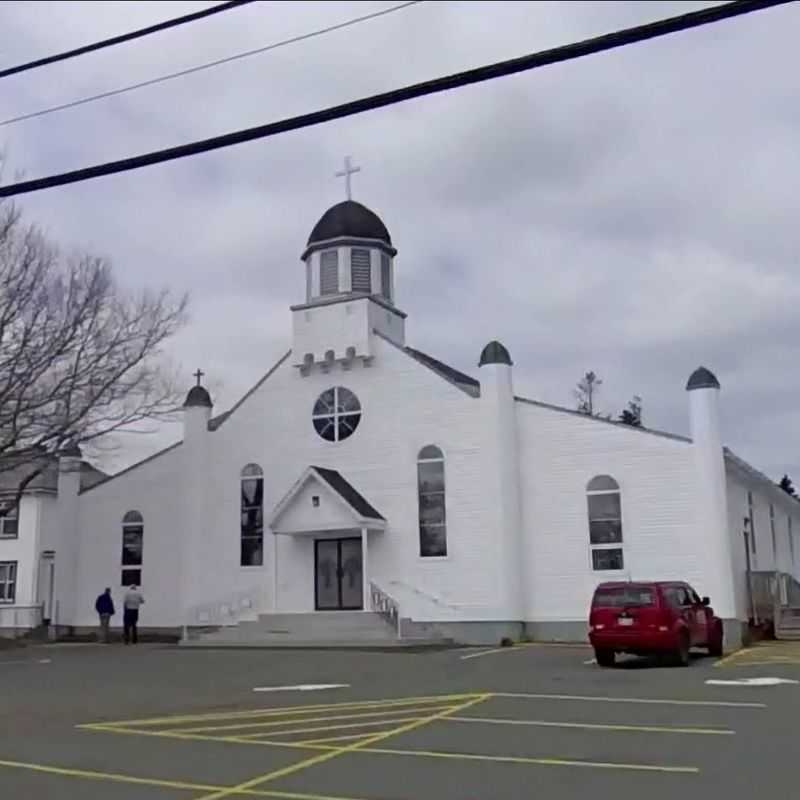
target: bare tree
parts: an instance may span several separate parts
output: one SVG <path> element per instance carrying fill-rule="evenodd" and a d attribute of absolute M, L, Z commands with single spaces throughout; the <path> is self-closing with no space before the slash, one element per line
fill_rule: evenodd
<path fill-rule="evenodd" d="M 36 226 L 24 223 L 18 207 L 0 204 L 0 471 L 15 469 L 20 475 L 17 499 L 31 480 L 67 445 L 88 443 L 147 419 L 158 419 L 175 411 L 178 397 L 174 380 L 160 358 L 162 345 L 184 322 L 187 297 L 173 298 L 167 291 L 131 293 L 121 290 L 114 282 L 109 262 L 89 254 L 65 259 Z"/>
<path fill-rule="evenodd" d="M 577 404 L 577 410 L 588 415 L 595 415 L 595 400 L 603 381 L 598 377 L 594 371 L 587 371 L 578 383 L 573 391 Z"/>

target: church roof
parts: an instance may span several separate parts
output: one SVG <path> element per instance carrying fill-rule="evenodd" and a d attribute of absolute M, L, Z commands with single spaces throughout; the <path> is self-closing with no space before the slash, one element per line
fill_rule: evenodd
<path fill-rule="evenodd" d="M 21 482 L 36 468 L 35 464 L 28 463 L 0 470 L 0 494 L 8 494 L 16 492 Z M 40 491 L 57 491 L 58 479 L 58 462 L 56 458 L 52 458 L 44 467 L 40 473 L 27 484 L 25 492 Z M 80 487 L 81 492 L 108 478 L 106 473 L 92 466 L 89 462 L 83 461 L 81 464 Z"/>
<path fill-rule="evenodd" d="M 479 396 L 480 392 L 480 382 L 472 377 L 461 372 L 439 360 L 419 350 L 409 347 L 404 347 L 403 349 L 407 354 L 468 394 L 475 397 Z"/>
<path fill-rule="evenodd" d="M 312 466 L 313 470 L 336 492 L 348 503 L 359 516 L 369 519 L 386 520 L 338 471 L 317 466 Z"/>
<path fill-rule="evenodd" d="M 380 218 L 372 211 L 365 206 L 353 200 L 346 200 L 329 208 L 322 216 L 313 228 L 308 240 L 308 245 L 341 237 L 349 237 L 379 240 L 391 246 L 391 237 L 386 227 Z"/>

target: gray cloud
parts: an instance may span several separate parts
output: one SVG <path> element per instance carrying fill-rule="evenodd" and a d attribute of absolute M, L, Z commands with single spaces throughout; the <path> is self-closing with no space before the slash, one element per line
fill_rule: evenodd
<path fill-rule="evenodd" d="M 634 392 L 644 396 L 647 424 L 686 433 L 685 379 L 700 362 L 716 370 L 722 383 L 726 442 L 776 478 L 785 470 L 800 474 L 795 403 L 800 381 L 792 368 L 799 294 L 794 265 L 800 248 L 796 195 L 800 169 L 795 36 L 800 9 L 788 6 L 655 41 L 207 155 L 25 197 L 23 206 L 64 245 L 90 248 L 112 257 L 121 280 L 130 286 L 163 285 L 193 293 L 192 321 L 170 350 L 188 374 L 200 363 L 213 379 L 219 409 L 230 406 L 290 345 L 289 305 L 304 295 L 300 253 L 316 218 L 343 194 L 332 174 L 348 152 L 364 167 L 355 180 L 355 196 L 382 214 L 398 247 L 398 304 L 409 313 L 409 342 L 473 373 L 484 341 L 500 336 L 513 351 L 519 393 L 571 405 L 571 388 L 584 369 L 596 369 L 605 379 L 602 403 L 615 414 Z M 429 3 L 338 33 L 200 75 L 0 130 L 14 166 L 34 177 L 253 125 L 446 73 L 700 7 L 702 3 L 440 3 Z M 264 44 L 388 5 L 381 3 L 274 3 L 266 1 L 175 31 L 4 81 L 0 112 L 5 117 Z M 201 3 L 5 4 L 0 9 L 8 65 L 200 7 Z M 175 428 L 129 443 L 119 463 L 141 456 L 175 434 Z"/>

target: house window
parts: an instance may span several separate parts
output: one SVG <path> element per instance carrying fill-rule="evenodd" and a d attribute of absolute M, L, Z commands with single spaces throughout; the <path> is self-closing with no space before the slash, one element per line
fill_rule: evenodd
<path fill-rule="evenodd" d="M 17 561 L 9 561 L 5 562 L 0 562 L 0 603 L 10 604 L 15 602 L 15 597 L 17 565 Z"/>
<path fill-rule="evenodd" d="M 381 257 L 381 284 L 382 294 L 385 299 L 390 302 L 392 301 L 391 270 L 391 262 L 389 256 L 382 252 Z"/>
<path fill-rule="evenodd" d="M 338 250 L 329 250 L 321 253 L 320 262 L 320 295 L 330 295 L 337 294 L 339 290 L 338 265 Z"/>
<path fill-rule="evenodd" d="M 369 249 L 357 248 L 351 248 L 351 291 L 371 293 L 371 257 Z"/>
<path fill-rule="evenodd" d="M 0 507 L 0 539 L 14 539 L 18 537 L 18 517 L 16 507 L 11 508 L 5 507 Z"/>
<path fill-rule="evenodd" d="M 122 559 L 121 586 L 141 585 L 141 578 L 143 558 L 143 517 L 138 511 L 132 510 L 125 514 L 122 521 Z"/>
<path fill-rule="evenodd" d="M 747 492 L 748 511 L 751 551 L 754 555 L 757 553 L 756 536 L 756 532 L 754 524 L 753 497 L 752 491 Z"/>
<path fill-rule="evenodd" d="M 619 486 L 613 478 L 607 475 L 599 475 L 590 480 L 586 488 L 587 493 L 589 532 L 592 566 L 594 571 L 622 570 L 624 566 L 622 543 L 621 498 Z"/>
<path fill-rule="evenodd" d="M 773 555 L 773 564 L 777 569 L 777 553 L 776 540 L 775 523 L 774 508 L 772 504 L 770 504 L 769 513 L 770 511 L 770 523 L 771 539 Z"/>
<path fill-rule="evenodd" d="M 312 413 L 312 423 L 319 436 L 328 441 L 339 442 L 349 437 L 359 425 L 361 414 L 361 406 L 354 393 L 343 387 L 334 387 L 322 393 L 315 404 Z"/>
<path fill-rule="evenodd" d="M 429 445 L 422 448 L 417 458 L 420 549 L 420 556 L 425 557 L 442 557 L 447 556 L 444 457 L 442 451 L 434 445 Z"/>
<path fill-rule="evenodd" d="M 787 531 L 791 562 L 794 567 L 795 563 L 795 552 L 793 535 L 792 524 L 792 520 L 791 516 L 787 516 Z"/>
<path fill-rule="evenodd" d="M 241 551 L 240 562 L 241 566 L 263 566 L 263 472 L 259 465 L 250 463 L 241 470 Z"/>

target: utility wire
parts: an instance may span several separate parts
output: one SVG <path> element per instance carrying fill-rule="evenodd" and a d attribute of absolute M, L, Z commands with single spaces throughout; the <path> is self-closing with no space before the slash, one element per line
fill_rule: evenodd
<path fill-rule="evenodd" d="M 0 126 L 4 126 L 96 101 L 199 72 L 211 68 L 313 38 L 389 14 L 423 2 L 423 0 L 413 0 L 375 12 L 350 19 L 333 25 L 254 49 L 236 54 L 142 82 L 132 84 L 59 105 L 0 121 Z"/>
<path fill-rule="evenodd" d="M 8 68 L 0 70 L 0 79 L 16 74 L 82 55 L 91 52 L 119 44 L 191 22 L 250 3 L 256 0 L 231 0 L 190 14 L 171 19 L 146 27 L 57 54 L 49 56 Z"/>
<path fill-rule="evenodd" d="M 792 0 L 736 0 L 731 2 L 633 27 L 574 43 L 530 54 L 517 58 L 480 67 L 294 117 L 170 148 L 59 174 L 0 187 L 0 197 L 8 197 L 131 170 L 300 129 L 413 99 L 538 68 L 547 65 L 567 61 L 735 17 L 787 3 Z"/>

